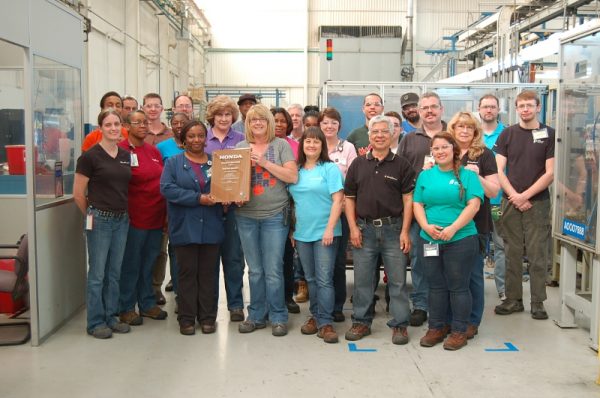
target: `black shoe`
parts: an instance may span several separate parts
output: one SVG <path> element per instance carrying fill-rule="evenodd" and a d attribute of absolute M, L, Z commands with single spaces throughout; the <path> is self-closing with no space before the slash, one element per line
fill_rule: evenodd
<path fill-rule="evenodd" d="M 172 292 L 173 290 L 173 283 L 171 279 L 166 286 L 165 289 L 166 292 Z"/>
<path fill-rule="evenodd" d="M 548 315 L 546 311 L 542 302 L 532 302 L 531 305 L 531 317 L 534 319 L 539 320 L 543 320 L 548 319 Z"/>
<path fill-rule="evenodd" d="M 289 313 L 300 313 L 300 308 L 298 304 L 292 299 L 288 301 L 286 301 L 286 305 Z"/>
<path fill-rule="evenodd" d="M 155 294 L 156 300 L 156 304 L 158 305 L 162 305 L 166 304 L 166 299 L 162 293 L 161 291 L 156 291 Z"/>
<path fill-rule="evenodd" d="M 336 322 L 344 322 L 345 320 L 345 315 L 340 311 L 334 311 L 333 314 L 333 321 Z"/>
<path fill-rule="evenodd" d="M 409 321 L 410 325 L 415 327 L 420 326 L 427 320 L 427 312 L 423 310 L 419 309 L 415 309 L 411 314 Z"/>
<path fill-rule="evenodd" d="M 511 314 L 515 312 L 523 312 L 524 308 L 522 300 L 513 300 L 508 298 L 502 302 L 502 304 L 495 306 L 495 313 L 499 315 L 507 315 Z"/>

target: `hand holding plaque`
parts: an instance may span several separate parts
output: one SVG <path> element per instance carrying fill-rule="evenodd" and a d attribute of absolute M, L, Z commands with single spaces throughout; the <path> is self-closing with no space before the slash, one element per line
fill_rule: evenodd
<path fill-rule="evenodd" d="M 212 155 L 212 159 L 211 194 L 216 202 L 242 202 L 250 200 L 250 177 L 251 173 L 250 150 L 248 147 L 243 149 L 235 149 L 214 151 Z"/>

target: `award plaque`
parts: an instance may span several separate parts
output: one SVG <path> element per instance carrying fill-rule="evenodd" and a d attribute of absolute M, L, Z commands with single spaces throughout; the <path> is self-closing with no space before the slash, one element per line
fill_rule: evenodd
<path fill-rule="evenodd" d="M 251 173 L 250 148 L 244 148 L 242 149 L 218 150 L 212 153 L 211 194 L 216 202 L 238 202 L 250 200 L 250 179 Z"/>

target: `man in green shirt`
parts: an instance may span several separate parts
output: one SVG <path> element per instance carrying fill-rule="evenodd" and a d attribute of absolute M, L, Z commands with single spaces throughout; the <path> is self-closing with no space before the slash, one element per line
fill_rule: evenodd
<path fill-rule="evenodd" d="M 368 129 L 367 125 L 372 117 L 383 114 L 384 107 L 382 97 L 376 93 L 370 93 L 364 97 L 362 110 L 365 116 L 365 125 L 357 128 L 350 132 L 347 138 L 347 140 L 355 146 L 356 151 L 359 156 L 365 155 L 368 151 L 369 143 Z"/>

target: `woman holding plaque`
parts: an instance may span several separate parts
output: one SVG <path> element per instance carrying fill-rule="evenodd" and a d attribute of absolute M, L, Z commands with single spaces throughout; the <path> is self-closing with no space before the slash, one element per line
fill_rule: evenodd
<path fill-rule="evenodd" d="M 265 328 L 267 319 L 271 322 L 273 336 L 283 336 L 287 334 L 288 312 L 284 301 L 283 254 L 289 228 L 289 202 L 286 184 L 297 182 L 298 172 L 294 156 L 288 142 L 275 136 L 274 127 L 274 118 L 267 107 L 258 103 L 248 111 L 245 123 L 245 140 L 238 144 L 237 148 L 250 148 L 252 165 L 251 176 L 251 199 L 236 209 L 236 219 L 244 253 L 249 267 L 250 303 L 246 320 L 239 325 L 239 333 L 249 333 L 261 328 Z"/>
<path fill-rule="evenodd" d="M 201 122 L 193 121 L 182 128 L 180 135 L 184 152 L 168 159 L 161 178 L 161 192 L 167 201 L 169 238 L 174 247 L 179 268 L 178 277 L 178 297 L 180 334 L 193 335 L 195 331 L 195 319 L 200 323 L 202 333 L 213 333 L 216 329 L 216 313 L 215 292 L 216 264 L 218 259 L 220 246 L 224 238 L 223 209 L 221 205 L 215 202 L 210 194 L 211 173 L 212 159 L 204 150 L 206 144 L 207 130 Z"/>

